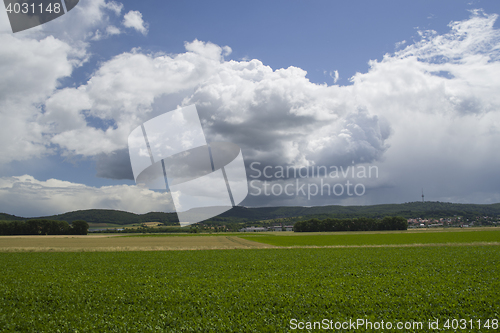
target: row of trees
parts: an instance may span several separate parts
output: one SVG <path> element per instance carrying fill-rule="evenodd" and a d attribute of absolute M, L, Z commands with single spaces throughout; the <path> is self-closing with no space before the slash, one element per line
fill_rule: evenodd
<path fill-rule="evenodd" d="M 89 226 L 86 221 L 80 220 L 75 221 L 70 225 L 65 221 L 41 219 L 32 219 L 34 220 L 18 221 L 0 221 L 0 235 L 87 235 Z"/>
<path fill-rule="evenodd" d="M 342 219 L 332 219 L 330 218 L 322 220 L 316 219 L 312 219 L 304 221 L 295 222 L 293 229 L 296 232 L 310 232 L 333 231 L 365 231 L 388 230 L 407 230 L 408 224 L 406 219 L 402 217 L 384 217 L 383 219 L 364 218 Z"/>

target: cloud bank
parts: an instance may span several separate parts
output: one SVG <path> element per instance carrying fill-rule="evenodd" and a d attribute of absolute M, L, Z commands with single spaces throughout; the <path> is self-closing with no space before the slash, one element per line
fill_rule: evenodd
<path fill-rule="evenodd" d="M 104 186 L 99 188 L 53 179 L 49 179 L 45 181 L 40 181 L 28 175 L 13 177 L 0 177 L 0 201 L 3 207 L 8 213 L 24 217 L 32 217 L 45 216 L 83 209 L 113 209 L 141 213 L 145 213 L 153 211 L 160 212 L 170 212 L 175 210 L 170 194 L 156 192 L 135 186 L 122 185 L 116 186 Z"/>
<path fill-rule="evenodd" d="M 45 37 L 0 35 L 2 45 L 9 45 L 0 50 L 0 65 L 6 74 L 0 78 L 1 138 L 3 145 L 0 162 L 5 163 L 52 154 L 72 154 L 98 158 L 98 175 L 112 179 L 131 178 L 126 156 L 127 138 L 131 130 L 152 117 L 180 106 L 196 103 L 208 141 L 231 141 L 241 146 L 247 164 L 257 161 L 270 166 L 341 166 L 377 164 L 381 176 L 367 185 L 367 194 L 360 198 L 316 198 L 312 201 L 301 198 L 269 197 L 250 198 L 245 203 L 256 205 L 299 204 L 308 205 L 329 204 L 365 204 L 383 202 L 399 202 L 415 197 L 425 188 L 429 199 L 460 202 L 487 202 L 500 200 L 497 191 L 500 181 L 497 171 L 500 160 L 495 153 L 500 137 L 500 31 L 493 27 L 498 15 L 474 11 L 468 20 L 450 23 L 450 32 L 440 35 L 433 31 L 422 31 L 418 43 L 400 43 L 398 52 L 385 55 L 381 61 L 371 60 L 368 72 L 355 74 L 347 86 L 316 84 L 309 81 L 305 71 L 296 67 L 274 69 L 257 60 L 225 60 L 231 53 L 231 48 L 197 40 L 185 43 L 185 53 L 148 53 L 135 48 L 100 64 L 87 82 L 75 87 L 59 87 L 60 78 L 68 77 L 88 57 L 85 47 L 63 36 Z M 97 14 L 76 31 L 87 31 L 86 44 L 96 37 L 97 31 L 107 31 L 109 36 L 121 32 L 114 21 L 120 17 L 122 8 L 118 3 L 94 0 L 90 2 Z M 123 18 L 122 24 L 146 35 L 148 28 L 139 12 L 129 11 Z M 336 70 L 333 81 L 339 78 Z"/>

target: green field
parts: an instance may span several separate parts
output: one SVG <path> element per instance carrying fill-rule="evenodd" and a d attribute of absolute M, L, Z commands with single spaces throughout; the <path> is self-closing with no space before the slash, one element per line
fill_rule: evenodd
<path fill-rule="evenodd" d="M 231 250 L 132 252 L 30 253 L 0 253 L 0 332 L 296 332 L 290 328 L 290 320 L 309 321 L 345 321 L 362 318 L 374 321 L 419 321 L 455 319 L 500 319 L 500 252 L 498 246 L 432 247 L 397 248 L 347 248 Z M 480 332 L 476 327 L 462 332 Z"/>
<path fill-rule="evenodd" d="M 322 234 L 316 233 L 312 234 L 306 233 L 295 233 L 291 235 L 267 234 L 263 234 L 247 236 L 239 236 L 245 239 L 276 246 L 353 246 L 376 245 L 428 244 L 468 243 L 487 242 L 500 242 L 500 230 L 495 228 L 483 228 L 485 229 L 474 231 L 444 231 L 440 232 L 432 231 L 419 232 L 413 231 L 389 233 L 326 233 Z"/>

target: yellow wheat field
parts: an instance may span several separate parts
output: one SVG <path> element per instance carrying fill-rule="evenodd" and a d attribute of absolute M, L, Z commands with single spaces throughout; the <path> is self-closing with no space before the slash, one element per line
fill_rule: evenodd
<path fill-rule="evenodd" d="M 130 237 L 103 235 L 87 235 L 85 236 L 0 236 L 0 252 L 61 252 L 72 251 L 76 252 L 85 251 L 150 251 L 173 250 L 196 250 L 221 249 L 273 248 L 273 246 L 242 239 L 235 236 L 187 236 L 151 237 Z"/>

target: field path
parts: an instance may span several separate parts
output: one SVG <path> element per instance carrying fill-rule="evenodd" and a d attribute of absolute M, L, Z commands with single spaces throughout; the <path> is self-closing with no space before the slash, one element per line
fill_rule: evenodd
<path fill-rule="evenodd" d="M 245 239 L 235 236 L 227 236 L 226 239 L 234 243 L 237 248 L 276 248 L 277 246 L 261 243 L 259 243 Z"/>

